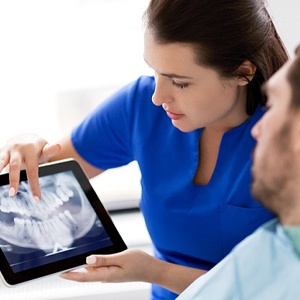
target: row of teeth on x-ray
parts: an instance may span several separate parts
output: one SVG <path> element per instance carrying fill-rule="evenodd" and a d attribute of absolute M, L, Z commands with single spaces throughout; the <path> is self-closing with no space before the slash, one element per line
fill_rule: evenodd
<path fill-rule="evenodd" d="M 19 218 L 14 218 L 14 224 L 11 234 L 15 236 L 23 237 L 30 237 L 33 239 L 43 236 L 43 238 L 48 237 L 66 236 L 66 234 L 71 234 L 71 228 L 77 228 L 77 223 L 71 215 L 70 211 L 66 210 L 67 211 L 62 212 L 47 220 L 43 221 L 39 221 Z"/>
<path fill-rule="evenodd" d="M 25 248 L 41 249 L 47 252 L 52 252 L 57 248 L 57 244 L 62 249 L 69 246 L 77 239 L 83 236 L 91 229 L 95 222 L 96 216 L 91 206 L 84 204 L 84 194 L 72 176 L 68 174 L 59 174 L 49 179 L 47 176 L 40 179 L 40 183 L 42 190 L 42 200 L 38 204 L 32 199 L 30 187 L 27 182 L 20 182 L 19 191 L 15 197 L 9 197 L 7 194 L 7 189 L 0 190 L 0 239 L 1 239 L 13 245 Z M 99 226 L 103 226 L 100 222 Z"/>
<path fill-rule="evenodd" d="M 10 197 L 2 197 L 0 204 L 0 211 L 4 213 L 15 213 L 27 217 L 35 217 L 44 220 L 48 218 L 55 210 L 61 206 L 66 202 L 68 202 L 70 198 L 74 196 L 74 194 L 72 190 L 65 186 L 56 186 L 56 193 L 49 191 L 45 191 L 42 196 L 42 201 L 37 205 L 30 196 L 26 195 L 22 196 L 22 194 L 16 199 L 14 200 Z"/>
<path fill-rule="evenodd" d="M 45 221 L 41 221 L 26 219 L 15 217 L 13 226 L 8 226 L 1 222 L 0 223 L 0 230 L 3 237 L 14 244 L 20 246 L 25 247 L 45 249 L 51 250 L 57 244 L 64 246 L 69 246 L 73 242 L 78 226 L 69 210 L 66 210 Z"/>

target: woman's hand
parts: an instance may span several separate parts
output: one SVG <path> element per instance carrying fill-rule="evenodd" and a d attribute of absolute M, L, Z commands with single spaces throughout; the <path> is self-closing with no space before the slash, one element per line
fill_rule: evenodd
<path fill-rule="evenodd" d="M 117 254 L 107 255 L 92 255 L 86 258 L 87 266 L 84 271 L 72 271 L 61 274 L 60 277 L 69 280 L 80 282 L 109 282 L 113 283 L 120 282 L 126 282 L 141 281 L 160 285 L 178 294 L 180 293 L 197 278 L 205 273 L 206 271 L 201 270 L 177 265 L 165 262 L 154 257 L 140 250 L 126 250 Z"/>
<path fill-rule="evenodd" d="M 41 198 L 41 194 L 38 179 L 38 165 L 42 163 L 48 162 L 51 157 L 57 154 L 60 150 L 61 146 L 57 144 L 53 145 L 49 145 L 47 141 L 34 134 L 22 134 L 10 139 L 0 150 L 0 171 L 1 173 L 4 169 L 9 172 L 10 187 L 8 195 L 13 196 L 17 193 L 19 185 L 20 173 L 21 169 L 26 169 L 28 179 L 34 199 L 38 202 Z"/>
<path fill-rule="evenodd" d="M 76 271 L 72 271 L 61 274 L 60 276 L 65 279 L 81 282 L 94 282 L 98 281 L 103 282 L 119 282 L 142 281 L 147 281 L 148 273 L 152 268 L 151 264 L 155 258 L 140 250 L 126 250 L 117 254 L 107 255 L 92 255 L 86 258 L 86 262 L 88 266 L 85 267 L 86 270 L 82 272 Z"/>

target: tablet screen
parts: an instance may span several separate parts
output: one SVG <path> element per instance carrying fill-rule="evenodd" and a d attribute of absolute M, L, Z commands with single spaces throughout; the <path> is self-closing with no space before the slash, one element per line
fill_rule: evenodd
<path fill-rule="evenodd" d="M 23 171 L 18 192 L 15 197 L 8 197 L 9 186 L 5 174 L 0 176 L 0 242 L 1 252 L 0 262 L 2 275 L 7 283 L 11 285 L 72 268 L 84 264 L 86 256 L 93 253 L 113 253 L 127 249 L 125 245 L 104 208 L 78 164 L 74 160 L 41 166 L 39 170 L 40 176 L 39 180 L 43 199 L 37 205 L 32 196 L 25 172 Z"/>

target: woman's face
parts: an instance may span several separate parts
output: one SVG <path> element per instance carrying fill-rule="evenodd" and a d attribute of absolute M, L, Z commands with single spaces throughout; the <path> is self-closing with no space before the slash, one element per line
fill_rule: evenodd
<path fill-rule="evenodd" d="M 188 45 L 180 43 L 160 44 L 155 41 L 151 31 L 146 29 L 144 43 L 144 58 L 147 63 L 155 72 L 156 87 L 153 95 L 152 100 L 155 105 L 162 105 L 175 127 L 184 132 L 189 132 L 202 127 L 213 127 L 217 129 L 226 131 L 241 124 L 248 117 L 245 110 L 246 100 L 246 84 L 245 80 L 238 77 L 227 79 L 221 78 L 217 72 L 213 69 L 201 66 L 195 62 L 195 55 L 192 48 Z"/>

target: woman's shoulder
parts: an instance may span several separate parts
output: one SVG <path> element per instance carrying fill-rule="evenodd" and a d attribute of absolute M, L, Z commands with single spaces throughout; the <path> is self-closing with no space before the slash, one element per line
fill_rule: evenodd
<path fill-rule="evenodd" d="M 155 88 L 155 80 L 153 76 L 149 76 L 143 75 L 125 85 L 115 93 L 110 96 L 104 103 L 105 105 L 112 106 L 116 105 L 118 106 L 122 103 L 125 105 L 135 105 L 133 106 L 140 105 L 142 101 L 145 106 L 147 103 L 151 103 L 152 96 L 154 92 Z"/>
<path fill-rule="evenodd" d="M 140 93 L 150 92 L 152 96 L 155 88 L 155 80 L 153 76 L 152 76 L 143 75 L 139 77 L 134 81 L 133 81 L 128 85 L 126 86 L 135 92 Z"/>
<path fill-rule="evenodd" d="M 263 106 L 259 105 L 258 105 L 255 110 L 254 114 L 252 115 L 250 119 L 251 121 L 251 122 L 255 123 L 262 117 L 265 112 L 265 108 Z"/>

